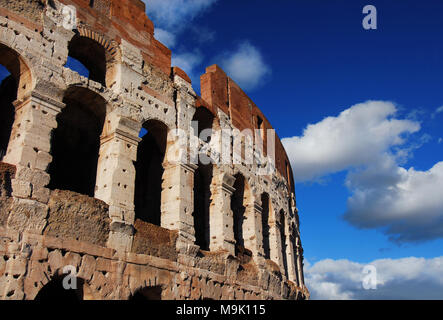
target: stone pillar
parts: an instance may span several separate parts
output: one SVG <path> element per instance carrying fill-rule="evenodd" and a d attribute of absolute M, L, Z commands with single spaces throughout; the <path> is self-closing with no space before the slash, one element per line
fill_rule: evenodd
<path fill-rule="evenodd" d="M 287 238 L 287 248 L 286 252 L 287 256 L 288 276 L 288 279 L 293 282 L 296 283 L 298 282 L 296 259 L 296 248 L 294 248 L 294 241 L 293 230 L 289 230 Z"/>
<path fill-rule="evenodd" d="M 251 250 L 253 254 L 254 259 L 259 262 L 262 262 L 264 254 L 263 247 L 263 230 L 261 218 L 262 218 L 262 212 L 263 210 L 261 204 L 255 201 L 254 202 L 252 207 L 247 207 L 243 223 L 243 235 L 245 247 Z"/>
<path fill-rule="evenodd" d="M 270 256 L 271 260 L 278 264 L 281 270 L 284 270 L 284 262 L 282 253 L 281 232 L 281 226 L 279 222 L 280 220 L 280 212 L 274 211 L 270 220 L 269 225 L 269 230 L 270 252 Z"/>
<path fill-rule="evenodd" d="M 133 162 L 136 161 L 138 143 L 142 140 L 138 137 L 141 125 L 134 121 L 111 113 L 107 118 L 101 140 L 100 153 L 97 168 L 96 188 L 95 197 L 106 202 L 109 206 L 109 212 L 111 220 L 111 233 L 108 242 L 108 246 L 119 251 L 129 251 L 131 247 L 134 229 L 133 228 L 135 215 L 134 208 L 135 174 L 135 168 Z"/>
<path fill-rule="evenodd" d="M 215 184 L 212 191 L 212 200 L 210 208 L 210 251 L 226 250 L 233 255 L 235 254 L 235 244 L 233 226 L 233 213 L 231 209 L 231 198 L 235 190 L 233 186 L 235 179 L 232 175 L 226 173 L 222 173 L 220 168 L 214 167 L 214 171 L 218 171 L 218 176 L 214 175 L 214 179 Z"/>
<path fill-rule="evenodd" d="M 15 118 L 7 153 L 3 161 L 17 166 L 17 170 L 16 179 L 12 181 L 14 196 L 25 198 L 31 196 L 36 200 L 46 202 L 50 192 L 44 188 L 49 182 L 50 177 L 46 172 L 53 157 L 50 155 L 51 147 L 51 131 L 57 127 L 56 116 L 65 105 L 59 102 L 41 95 L 34 91 L 31 95 L 24 100 L 15 102 Z M 26 179 L 21 180 L 21 173 L 26 174 Z"/>
<path fill-rule="evenodd" d="M 13 211 L 8 220 L 8 226 L 22 231 L 27 230 L 41 234 L 46 224 L 47 205 L 51 191 L 45 187 L 50 183 L 50 175 L 46 172 L 52 159 L 50 154 L 51 132 L 57 125 L 56 117 L 66 105 L 33 91 L 28 97 L 21 101 L 15 101 L 15 119 L 7 152 L 3 161 L 15 165 L 17 170 L 15 177 L 11 182 L 12 186 L 12 194 L 15 198 L 14 205 L 18 209 Z M 37 200 L 40 204 L 33 203 L 28 199 Z M 26 217 L 22 212 L 27 212 Z"/>
<path fill-rule="evenodd" d="M 303 250 L 301 246 L 301 242 L 299 237 L 297 237 L 296 240 L 296 257 L 297 269 L 298 285 L 303 288 L 305 286 L 304 282 L 303 265 Z"/>
<path fill-rule="evenodd" d="M 179 231 L 179 241 L 191 244 L 195 243 L 195 234 L 193 216 L 193 198 L 194 172 L 197 168 L 197 165 L 178 163 L 180 164 L 171 164 L 166 166 L 163 176 L 162 192 L 161 197 L 161 226 L 168 229 Z"/>

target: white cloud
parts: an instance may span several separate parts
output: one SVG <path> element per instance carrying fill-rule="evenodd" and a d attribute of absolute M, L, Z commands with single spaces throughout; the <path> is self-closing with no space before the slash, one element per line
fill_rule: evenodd
<path fill-rule="evenodd" d="M 443 106 L 436 108 L 434 112 L 431 114 L 431 118 L 434 119 L 435 119 L 435 117 L 439 114 L 443 112 Z"/>
<path fill-rule="evenodd" d="M 328 259 L 320 261 L 311 266 L 305 267 L 305 279 L 312 299 L 332 299 L 337 300 L 362 299 L 443 299 L 443 257 L 428 259 L 411 257 L 400 259 L 386 259 L 376 260 L 368 264 L 375 267 L 376 283 L 376 289 L 364 290 L 363 285 L 363 279 L 369 275 L 362 272 L 367 265 L 346 260 L 334 260 Z"/>
<path fill-rule="evenodd" d="M 345 184 L 351 193 L 343 218 L 353 226 L 364 229 L 378 229 L 388 236 L 390 240 L 398 243 L 427 241 L 443 237 L 443 162 L 439 162 L 426 172 L 411 168 L 407 169 L 403 167 L 416 149 L 432 139 L 427 133 L 413 140 L 411 134 L 420 131 L 420 124 L 416 121 L 395 118 L 397 109 L 393 102 L 369 101 L 349 108 L 336 117 L 329 117 L 315 124 L 309 125 L 304 131 L 303 136 L 282 139 L 292 163 L 297 181 L 316 180 L 335 172 L 348 171 Z"/>
<path fill-rule="evenodd" d="M 187 24 L 203 12 L 214 4 L 218 0 L 151 0 L 147 1 L 145 0 L 146 8 L 149 17 L 155 21 L 160 26 L 169 30 L 177 28 L 182 28 L 184 24 Z"/>
<path fill-rule="evenodd" d="M 218 0 L 151 0 L 147 1 L 145 0 L 147 14 L 155 22 L 156 38 L 165 45 L 170 48 L 176 46 L 178 35 L 188 28 L 191 27 L 192 32 L 194 30 L 191 22 L 199 15 L 216 3 Z M 202 26 L 202 31 L 193 33 L 199 37 L 197 40 L 201 43 L 211 40 L 214 36 L 214 32 Z"/>
<path fill-rule="evenodd" d="M 242 88 L 246 90 L 251 90 L 257 87 L 266 80 L 266 77 L 270 75 L 271 71 L 270 67 L 265 62 L 261 53 L 257 48 L 247 41 L 243 41 L 235 51 L 225 53 L 216 58 L 216 61 L 237 84 Z"/>
<path fill-rule="evenodd" d="M 393 103 L 380 101 L 369 101 L 354 106 L 342 112 L 336 117 L 328 117 L 317 123 L 308 125 L 301 137 L 298 136 L 282 139 L 284 145 L 293 166 L 296 180 L 300 182 L 318 179 L 329 174 L 377 162 L 391 152 L 391 148 L 403 145 L 405 141 L 405 134 L 413 133 L 420 130 L 420 124 L 414 121 L 394 118 L 397 108 Z"/>
<path fill-rule="evenodd" d="M 360 171 L 350 173 L 347 178 L 346 184 L 353 194 L 347 201 L 347 211 L 344 216 L 345 220 L 359 228 L 379 228 L 395 242 L 415 242 L 435 239 L 443 237 L 443 162 L 439 162 L 427 171 L 418 171 L 413 168 L 408 170 L 397 166 L 390 158 L 386 160 Z"/>
<path fill-rule="evenodd" d="M 176 44 L 176 36 L 170 32 L 160 28 L 156 28 L 155 31 L 155 38 L 159 41 L 166 46 L 170 48 L 174 47 Z"/>
<path fill-rule="evenodd" d="M 202 63 L 203 59 L 203 55 L 197 50 L 193 52 L 186 52 L 178 54 L 173 54 L 172 59 L 172 65 L 179 67 L 186 72 L 188 76 L 192 79 L 194 84 L 198 86 L 200 83 L 195 83 L 199 78 L 198 72 L 197 72 L 196 68 Z"/>

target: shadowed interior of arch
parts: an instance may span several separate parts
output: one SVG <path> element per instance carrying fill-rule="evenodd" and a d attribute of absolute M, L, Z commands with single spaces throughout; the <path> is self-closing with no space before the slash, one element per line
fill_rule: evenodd
<path fill-rule="evenodd" d="M 135 163 L 136 174 L 135 183 L 135 197 L 134 201 L 135 209 L 135 217 L 140 220 L 160 226 L 161 224 L 161 205 L 162 179 L 164 170 L 163 163 L 166 151 L 167 135 L 167 126 L 161 122 L 156 120 L 149 120 L 144 124 L 140 135 L 142 139 L 138 146 L 137 155 L 137 159 Z"/>
<path fill-rule="evenodd" d="M 201 154 L 199 157 L 198 167 L 194 173 L 194 209 L 193 213 L 196 242 L 195 243 L 203 250 L 209 250 L 210 240 L 210 215 L 211 193 L 211 184 L 213 176 L 213 164 L 200 161 L 202 156 Z M 203 107 L 199 107 L 195 112 L 192 121 L 198 123 L 198 130 L 194 130 L 194 134 L 201 138 L 202 130 L 213 129 L 214 116 L 210 111 Z M 208 143 L 211 137 L 209 137 L 202 139 Z"/>
<path fill-rule="evenodd" d="M 238 173 L 235 177 L 235 182 L 233 186 L 235 190 L 231 198 L 231 209 L 233 213 L 234 240 L 236 241 L 236 245 L 237 249 L 236 250 L 240 247 L 244 247 L 245 243 L 244 244 L 243 229 L 244 217 L 246 209 L 244 201 L 245 199 L 245 195 L 246 189 L 244 176 Z"/>
<path fill-rule="evenodd" d="M 263 247 L 264 255 L 265 259 L 270 259 L 270 224 L 269 217 L 270 201 L 269 194 L 267 193 L 263 193 L 261 197 L 262 213 L 262 229 L 263 243 Z"/>
<path fill-rule="evenodd" d="M 4 65 L 0 65 L 0 162 L 6 154 L 11 134 L 13 124 L 15 116 L 15 109 L 13 103 L 17 97 L 17 82 Z"/>
<path fill-rule="evenodd" d="M 97 94 L 87 89 L 78 87 L 73 87 L 67 90 L 63 101 L 66 105 L 62 111 L 57 117 L 58 127 L 52 132 L 51 147 L 51 152 L 53 159 L 49 167 L 49 173 L 51 177 L 49 188 L 54 189 L 68 190 L 94 197 L 100 142 L 100 138 L 103 128 L 106 110 L 106 104 L 103 98 Z"/>
<path fill-rule="evenodd" d="M 76 282 L 77 289 L 72 289 L 66 290 L 63 285 L 63 277 L 57 276 L 50 280 L 39 292 L 35 298 L 35 301 L 41 301 L 39 302 L 49 301 L 53 302 L 58 301 L 66 303 L 79 301 L 84 300 L 84 294 L 83 289 L 84 283 L 83 279 L 77 278 Z"/>
<path fill-rule="evenodd" d="M 78 73 L 83 76 L 84 76 L 105 86 L 106 84 L 106 77 L 107 57 L 105 48 L 95 41 L 77 34 L 71 40 L 68 45 L 68 55 L 69 57 L 65 66 Z"/>
<path fill-rule="evenodd" d="M 159 286 L 156 286 L 152 287 L 148 287 L 137 290 L 130 298 L 129 300 L 136 301 L 157 300 L 162 300 L 162 288 Z"/>

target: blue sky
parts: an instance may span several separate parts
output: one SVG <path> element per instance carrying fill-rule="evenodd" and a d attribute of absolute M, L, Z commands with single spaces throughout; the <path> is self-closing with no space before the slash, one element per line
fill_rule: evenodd
<path fill-rule="evenodd" d="M 195 89 L 199 92 L 199 77 L 210 64 L 217 63 L 242 87 L 266 115 L 283 140 L 295 171 L 297 200 L 300 213 L 302 240 L 305 252 L 305 270 L 307 282 L 314 299 L 342 299 L 443 298 L 443 125 L 443 18 L 443 1 L 396 0 L 376 1 L 342 0 L 297 0 L 289 1 L 241 0 L 147 0 L 147 13 L 156 25 L 156 37 L 170 47 L 173 53 L 173 64 L 183 68 L 192 78 Z M 361 273 L 366 264 L 377 265 L 378 289 L 372 291 L 362 290 Z M 363 7 L 369 4 L 377 8 L 377 30 L 363 30 Z M 0 67 L 0 78 L 6 74 Z"/>
<path fill-rule="evenodd" d="M 305 251 L 307 280 L 314 298 L 382 298 L 443 298 L 443 239 L 443 202 L 439 199 L 443 189 L 442 161 L 443 107 L 443 2 L 428 0 L 424 3 L 416 0 L 388 1 L 327 0 L 281 1 L 248 0 L 242 1 L 155 0 L 146 2 L 148 15 L 156 25 L 156 36 L 173 50 L 173 62 L 191 75 L 195 89 L 199 90 L 199 77 L 207 66 L 217 62 L 240 84 L 267 116 L 284 142 L 294 168 L 297 182 L 296 191 L 301 219 L 302 240 Z M 379 266 L 380 287 L 372 293 L 361 290 L 361 284 L 355 280 L 355 272 L 367 264 Z M 377 8 L 377 30 L 366 30 L 362 27 L 363 7 L 370 4 Z M 437 285 L 425 292 L 404 294 L 406 285 L 422 286 L 426 281 Z"/>

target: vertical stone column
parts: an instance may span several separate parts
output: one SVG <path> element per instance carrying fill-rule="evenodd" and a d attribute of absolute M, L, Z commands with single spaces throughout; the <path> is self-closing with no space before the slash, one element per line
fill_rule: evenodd
<path fill-rule="evenodd" d="M 51 146 L 51 132 L 57 125 L 56 117 L 65 105 L 60 102 L 33 91 L 28 97 L 21 101 L 15 101 L 15 119 L 7 152 L 4 161 L 16 166 L 17 171 L 15 177 L 12 181 L 12 194 L 15 198 L 14 205 L 23 209 L 12 212 L 8 220 L 8 225 L 21 231 L 28 230 L 38 233 L 42 232 L 46 224 L 47 205 L 51 191 L 45 187 L 50 183 L 50 175 L 46 172 L 52 159 L 50 154 Z M 19 216 L 22 210 L 31 213 L 27 216 Z M 33 203 L 28 199 L 37 200 L 40 204 Z"/>
<path fill-rule="evenodd" d="M 138 137 L 141 126 L 140 124 L 130 119 L 121 117 L 115 114 L 110 114 L 107 117 L 101 140 L 100 153 L 97 168 L 96 190 L 95 197 L 106 202 L 109 206 L 109 213 L 112 220 L 111 225 L 111 232 L 108 242 L 108 246 L 119 251 L 129 251 L 132 245 L 134 217 L 135 168 L 133 162 L 136 161 L 138 143 L 142 140 Z"/>
<path fill-rule="evenodd" d="M 161 197 L 161 226 L 168 229 L 179 231 L 179 241 L 191 244 L 195 243 L 195 234 L 193 216 L 193 198 L 194 172 L 197 168 L 197 166 L 190 164 L 178 163 L 180 164 L 171 164 L 166 166 L 163 176 L 162 192 Z"/>
<path fill-rule="evenodd" d="M 303 265 L 303 250 L 301 244 L 300 238 L 298 236 L 296 239 L 296 255 L 297 271 L 298 281 L 298 285 L 303 288 L 305 286 L 304 282 Z"/>
<path fill-rule="evenodd" d="M 296 283 L 298 282 L 297 280 L 298 276 L 297 275 L 296 254 L 296 248 L 294 248 L 294 231 L 292 227 L 289 227 L 289 231 L 287 234 L 287 248 L 286 252 L 287 256 L 288 276 L 288 279 Z"/>
<path fill-rule="evenodd" d="M 281 226 L 279 222 L 280 220 L 280 212 L 274 211 L 272 215 L 272 219 L 270 219 L 269 227 L 270 249 L 270 256 L 271 260 L 275 262 L 279 265 L 281 270 L 284 270 L 284 264 L 282 252 L 281 233 Z"/>
<path fill-rule="evenodd" d="M 210 251 L 226 250 L 233 255 L 235 254 L 235 244 L 233 226 L 233 213 L 231 209 L 231 198 L 235 190 L 233 187 L 235 179 L 232 175 L 226 173 L 222 173 L 223 170 L 219 167 L 214 167 L 214 171 L 219 174 L 214 175 L 215 183 L 213 189 L 212 200 L 210 208 Z"/>
<path fill-rule="evenodd" d="M 264 254 L 263 247 L 263 230 L 261 219 L 263 210 L 261 204 L 255 201 L 254 200 L 253 206 L 246 209 L 245 218 L 243 224 L 243 235 L 244 239 L 245 247 L 251 250 L 253 254 L 254 259 L 258 262 L 262 262 Z"/>

